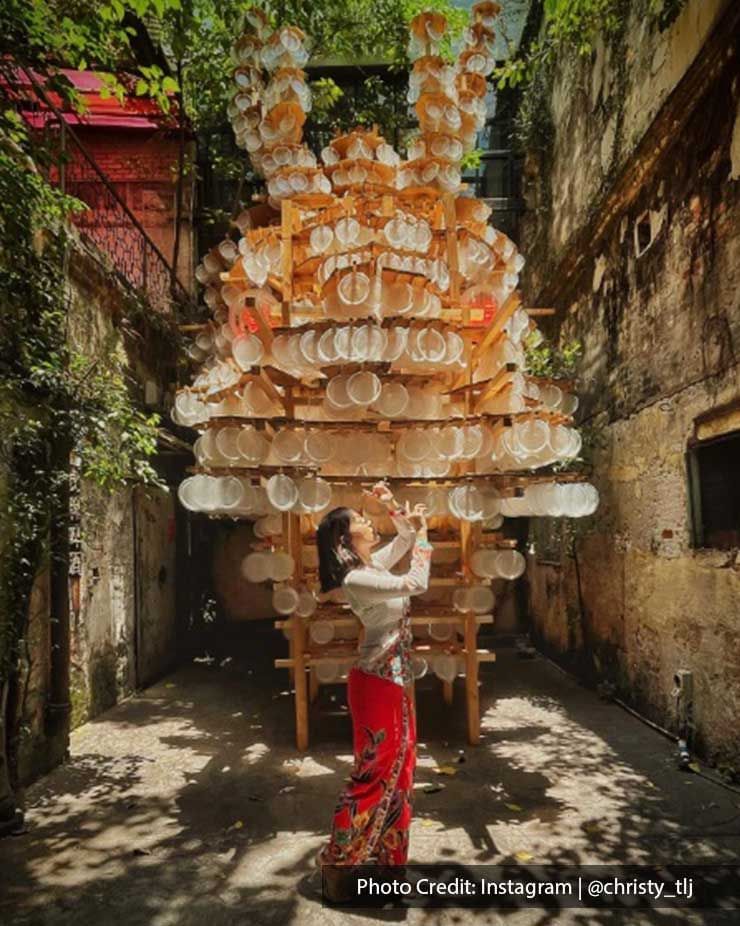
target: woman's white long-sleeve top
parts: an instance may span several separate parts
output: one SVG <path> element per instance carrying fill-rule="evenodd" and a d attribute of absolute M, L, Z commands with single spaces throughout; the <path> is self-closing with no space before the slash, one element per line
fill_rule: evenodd
<path fill-rule="evenodd" d="M 364 638 L 359 649 L 358 667 L 363 671 L 389 678 L 399 684 L 407 684 L 410 680 L 409 645 L 411 641 L 411 632 L 406 617 L 410 596 L 424 593 L 428 588 L 432 547 L 427 540 L 419 540 L 413 526 L 401 510 L 388 512 L 398 533 L 394 540 L 372 555 L 372 564 L 352 569 L 345 577 L 343 586 L 348 604 L 364 626 Z M 409 571 L 402 575 L 396 575 L 390 571 L 411 548 L 412 553 Z"/>

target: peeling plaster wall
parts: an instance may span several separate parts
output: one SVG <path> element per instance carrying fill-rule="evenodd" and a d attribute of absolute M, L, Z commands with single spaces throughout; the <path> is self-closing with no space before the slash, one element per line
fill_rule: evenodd
<path fill-rule="evenodd" d="M 173 665 L 177 635 L 174 502 L 172 494 L 156 489 L 127 488 L 108 495 L 83 480 L 81 494 L 82 570 L 80 577 L 79 611 L 72 608 L 70 694 L 72 727 L 82 724 L 133 692 L 135 686 L 150 683 Z M 155 382 L 161 394 L 166 386 L 165 359 L 155 338 L 127 336 L 121 323 L 124 291 L 80 244 L 69 255 L 70 341 L 89 356 L 100 356 L 104 346 L 123 352 L 139 389 L 146 381 Z M 49 680 L 49 571 L 38 578 L 30 604 L 29 641 L 32 658 L 27 674 L 28 688 L 22 714 L 25 730 L 18 750 L 18 778 L 25 785 L 60 762 L 61 756 L 51 755 L 44 722 Z"/>
<path fill-rule="evenodd" d="M 636 199 L 624 207 L 583 270 L 567 284 L 555 336 L 583 341 L 584 355 L 579 377 L 582 402 L 576 422 L 596 427 L 604 444 L 595 451 L 593 480 L 601 493 L 601 506 L 576 543 L 577 564 L 563 549 L 558 563 L 539 562 L 536 549 L 529 562 L 531 619 L 538 639 L 558 659 L 591 680 L 614 682 L 621 697 L 661 724 L 676 729 L 673 673 L 681 667 L 694 673 L 695 746 L 711 759 L 737 767 L 740 760 L 740 554 L 736 551 L 699 550 L 692 547 L 686 456 L 688 441 L 700 435 L 696 419 L 740 400 L 740 295 L 740 196 L 738 140 L 740 77 L 736 63 L 728 65 L 696 105 L 684 129 L 668 140 L 656 168 L 643 176 Z M 553 152 L 552 188 L 561 190 L 549 214 L 530 218 L 521 249 L 546 238 L 562 256 L 599 206 L 592 204 L 607 172 L 603 157 L 603 127 L 593 108 L 594 98 L 557 81 L 553 93 L 557 144 Z M 624 163 L 704 40 L 721 4 L 690 2 L 670 29 L 662 34 L 637 26 L 630 30 L 624 110 L 618 145 Z M 616 64 L 601 53 L 593 58 L 590 86 L 602 88 L 614 84 Z M 544 283 L 545 262 L 538 259 L 529 284 Z"/>
<path fill-rule="evenodd" d="M 601 194 L 629 160 L 662 105 L 686 73 L 725 9 L 730 5 L 729 0 L 689 0 L 668 30 L 660 31 L 655 20 L 646 14 L 647 0 L 631 0 L 623 36 L 607 42 L 599 38 L 589 59 L 568 54 L 556 67 L 550 97 L 540 103 L 547 111 L 554 135 L 545 191 L 540 195 L 552 205 L 550 221 L 541 222 L 530 215 L 524 222 L 532 259 L 536 248 L 539 270 L 543 270 L 565 250 L 574 233 L 588 221 Z M 537 290 L 542 282 L 536 269 L 531 283 Z M 532 189 L 525 196 L 532 207 L 535 198 Z"/>

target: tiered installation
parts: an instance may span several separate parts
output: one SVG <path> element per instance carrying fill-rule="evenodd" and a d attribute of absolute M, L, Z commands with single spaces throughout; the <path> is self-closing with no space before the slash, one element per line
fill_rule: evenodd
<path fill-rule="evenodd" d="M 447 26 L 440 13 L 421 13 L 411 24 L 409 101 L 418 115 L 419 129 L 403 159 L 376 130 L 357 130 L 336 138 L 316 157 L 301 140 L 311 100 L 303 66 L 308 59 L 304 35 L 292 26 L 272 30 L 261 10 L 247 12 L 248 29 L 234 47 L 236 93 L 229 109 L 237 139 L 266 183 L 266 202 L 238 216 L 239 241 L 227 239 L 207 254 L 197 271 L 213 320 L 200 328 L 189 352 L 201 367 L 190 387 L 178 391 L 172 418 L 197 430 L 194 473 L 181 484 L 178 497 L 189 511 L 254 521 L 255 547 L 241 565 L 247 581 L 273 583 L 273 604 L 290 645 L 290 656 L 275 663 L 290 670 L 295 689 L 297 744 L 308 746 L 308 705 L 320 685 L 342 681 L 355 658 L 361 626 L 341 601 L 318 605 L 314 534 L 317 521 L 330 506 L 372 506 L 362 492 L 379 478 L 390 480 L 398 499 L 427 504 L 435 552 L 429 593 L 412 600 L 415 676 L 434 672 L 449 703 L 457 675 L 465 676 L 469 742 L 479 740 L 478 672 L 480 662 L 496 658 L 477 646 L 478 627 L 494 620 L 493 581 L 517 579 L 525 570 L 525 558 L 501 532 L 505 516 L 588 516 L 599 503 L 595 488 L 561 466 L 579 455 L 581 439 L 571 420 L 578 403 L 571 384 L 528 376 L 523 340 L 537 335 L 534 310 L 525 310 L 517 285 L 524 261 L 513 242 L 489 224 L 490 206 L 465 192 L 459 164 L 484 124 L 497 4 L 476 3 L 461 50 L 452 64 L 439 54 Z"/>

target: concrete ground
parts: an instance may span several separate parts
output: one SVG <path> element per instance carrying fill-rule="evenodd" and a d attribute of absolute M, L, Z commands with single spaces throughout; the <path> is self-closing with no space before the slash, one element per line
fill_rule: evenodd
<path fill-rule="evenodd" d="M 328 827 L 332 807 L 351 765 L 349 721 L 341 687 L 324 687 L 312 718 L 312 743 L 306 754 L 296 753 L 293 737 L 293 705 L 285 671 L 271 669 L 275 637 L 260 633 L 234 647 L 241 654 L 225 665 L 192 663 L 73 732 L 70 760 L 26 791 L 27 833 L 0 842 L 0 924 L 171 926 L 282 923 L 363 923 L 378 920 L 449 924 L 472 920 L 509 926 L 710 923 L 739 923 L 740 914 L 681 913 L 667 910 L 627 913 L 575 909 L 343 911 L 324 907 L 312 891 L 312 858 Z M 675 770 L 673 744 L 613 704 L 603 702 L 540 658 L 526 662 L 502 649 L 497 663 L 482 666 L 482 744 L 465 748 L 465 763 L 454 764 L 465 743 L 461 688 L 451 709 L 444 705 L 433 678 L 422 680 L 417 694 L 420 744 L 411 849 L 412 861 L 566 863 L 662 863 L 737 862 L 740 857 L 740 797 L 693 774 Z M 422 784 L 443 782 L 445 789 L 426 795 Z M 456 775 L 443 777 L 434 769 L 453 764 Z"/>

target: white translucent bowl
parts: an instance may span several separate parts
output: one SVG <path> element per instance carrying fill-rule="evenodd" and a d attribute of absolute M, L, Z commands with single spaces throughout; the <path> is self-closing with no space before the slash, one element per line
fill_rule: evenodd
<path fill-rule="evenodd" d="M 304 589 L 299 592 L 299 597 L 295 612 L 298 617 L 307 618 L 311 616 L 316 610 L 317 606 L 317 602 L 313 593 L 309 589 Z"/>
<path fill-rule="evenodd" d="M 445 623 L 434 621 L 429 623 L 429 633 L 431 638 L 439 642 L 443 642 L 448 640 L 454 635 L 454 627 L 452 623 Z"/>
<path fill-rule="evenodd" d="M 347 395 L 353 403 L 359 406 L 367 406 L 372 404 L 379 398 L 382 386 L 380 379 L 373 372 L 361 370 L 351 375 L 347 383 Z"/>
<path fill-rule="evenodd" d="M 397 457 L 404 461 L 411 463 L 420 463 L 431 454 L 431 443 L 429 435 L 425 430 L 419 429 L 412 429 L 404 432 L 396 446 Z"/>
<path fill-rule="evenodd" d="M 306 477 L 299 481 L 298 486 L 299 501 L 308 512 L 320 512 L 330 504 L 332 497 L 332 492 L 331 485 L 323 479 L 316 477 Z"/>
<path fill-rule="evenodd" d="M 272 444 L 272 451 L 279 460 L 285 464 L 299 462 L 302 457 L 304 446 L 304 436 L 302 432 L 288 429 L 282 429 L 273 437 Z"/>
<path fill-rule="evenodd" d="M 496 558 L 497 550 L 482 548 L 477 550 L 472 554 L 470 565 L 474 574 L 482 578 L 493 578 L 497 576 L 496 563 Z"/>
<path fill-rule="evenodd" d="M 403 414 L 408 406 L 409 402 L 409 396 L 408 391 L 402 383 L 396 382 L 387 382 L 382 386 L 380 395 L 374 407 L 379 413 L 385 417 L 397 417 Z"/>
<path fill-rule="evenodd" d="M 197 476 L 191 476 L 181 482 L 178 488 L 178 498 L 182 505 L 189 511 L 196 511 L 200 510 L 198 497 L 196 489 L 197 485 Z"/>
<path fill-rule="evenodd" d="M 258 552 L 249 554 L 242 562 L 241 569 L 243 577 L 248 581 L 255 584 L 261 583 L 265 581 L 269 578 L 270 570 L 270 559 L 268 553 Z"/>
<path fill-rule="evenodd" d="M 335 660 L 323 660 L 316 664 L 314 668 L 316 677 L 319 683 L 328 684 L 336 682 L 340 676 L 340 668 L 338 664 Z"/>
<path fill-rule="evenodd" d="M 427 660 L 423 657 L 415 654 L 411 658 L 411 666 L 413 675 L 415 679 L 419 679 L 425 676 L 429 668 Z"/>
<path fill-rule="evenodd" d="M 470 612 L 471 608 L 469 597 L 469 589 L 466 587 L 459 587 L 454 590 L 452 597 L 452 603 L 455 610 L 462 613 Z"/>
<path fill-rule="evenodd" d="M 223 476 L 217 478 L 217 500 L 214 509 L 230 512 L 239 507 L 243 497 L 243 489 L 241 480 L 234 476 Z"/>
<path fill-rule="evenodd" d="M 266 459 L 270 449 L 270 444 L 261 432 L 250 426 L 241 429 L 237 441 L 237 445 L 241 458 L 250 464 L 255 465 L 262 463 Z"/>
<path fill-rule="evenodd" d="M 276 538 L 281 536 L 283 532 L 282 514 L 270 514 L 268 515 L 262 515 L 254 524 L 254 531 L 255 535 L 261 538 Z M 257 511 L 258 505 L 254 504 L 255 514 Z"/>
<path fill-rule="evenodd" d="M 496 553 L 496 573 L 498 577 L 509 580 L 513 580 L 519 577 L 524 573 L 526 566 L 526 561 L 524 556 L 517 550 L 503 550 Z"/>
<path fill-rule="evenodd" d="M 460 518 L 469 521 L 478 521 L 483 519 L 484 501 L 484 497 L 481 491 L 473 484 L 467 484 L 453 488 L 450 493 L 452 499 L 452 503 L 450 507 L 459 513 Z"/>
<path fill-rule="evenodd" d="M 238 461 L 241 456 L 238 446 L 238 440 L 241 432 L 239 428 L 235 427 L 221 427 L 215 431 L 215 446 L 219 453 L 227 460 L 234 462 Z"/>
<path fill-rule="evenodd" d="M 355 403 L 349 394 L 348 385 L 350 377 L 344 374 L 339 374 L 331 379 L 327 385 L 326 390 L 326 400 L 336 409 L 344 409 L 352 407 Z"/>
<path fill-rule="evenodd" d="M 456 460 L 461 458 L 464 450 L 465 444 L 463 429 L 454 426 L 450 426 L 442 429 L 439 433 L 439 437 L 437 443 L 437 449 L 441 457 L 448 460 Z"/>
<path fill-rule="evenodd" d="M 335 630 L 334 625 L 331 621 L 325 620 L 317 620 L 310 623 L 309 630 L 309 634 L 312 641 L 317 644 L 322 645 L 328 644 L 335 637 Z"/>
<path fill-rule="evenodd" d="M 298 604 L 299 596 L 295 589 L 289 586 L 279 586 L 274 588 L 272 598 L 272 602 L 274 610 L 283 615 L 288 615 L 294 612 Z"/>
<path fill-rule="evenodd" d="M 235 338 L 232 343 L 232 354 L 238 366 L 244 371 L 246 371 L 259 364 L 263 358 L 264 354 L 264 349 L 261 340 L 253 334 L 246 334 Z"/>
<path fill-rule="evenodd" d="M 299 500 L 299 496 L 297 486 L 291 477 L 281 473 L 277 473 L 270 477 L 265 486 L 268 500 L 273 507 L 280 511 L 289 511 Z"/>
<path fill-rule="evenodd" d="M 312 462 L 319 463 L 324 463 L 333 458 L 333 447 L 331 433 L 321 430 L 309 431 L 304 442 L 304 451 L 306 455 Z"/>
<path fill-rule="evenodd" d="M 335 343 L 335 331 L 331 328 L 327 328 L 320 336 L 318 340 L 317 350 L 316 350 L 319 362 L 324 365 L 332 364 L 337 362 L 339 358 Z"/>
<path fill-rule="evenodd" d="M 468 602 L 473 613 L 478 614 L 486 614 L 491 612 L 495 603 L 495 597 L 493 591 L 488 587 L 484 585 L 478 585 L 469 587 L 468 594 Z"/>
<path fill-rule="evenodd" d="M 435 675 L 443 681 L 452 683 L 457 675 L 457 660 L 455 656 L 450 654 L 440 654 L 433 657 L 432 662 L 432 667 Z"/>
<path fill-rule="evenodd" d="M 295 562 L 292 556 L 285 551 L 275 551 L 267 555 L 270 557 L 269 570 L 270 578 L 277 582 L 283 582 L 289 579 L 293 575 L 295 568 Z"/>

